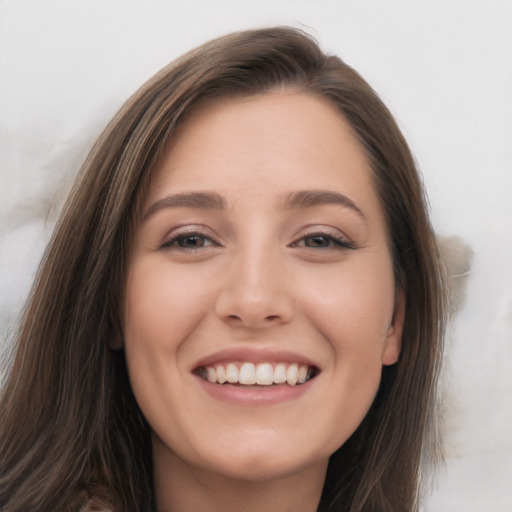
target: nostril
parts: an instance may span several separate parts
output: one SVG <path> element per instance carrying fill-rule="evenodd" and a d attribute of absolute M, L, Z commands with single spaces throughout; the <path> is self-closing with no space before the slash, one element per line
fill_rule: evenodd
<path fill-rule="evenodd" d="M 281 317 L 278 315 L 268 315 L 263 318 L 263 323 L 273 322 L 278 321 Z M 248 320 L 244 321 L 242 316 L 234 315 L 229 315 L 227 318 L 231 321 L 241 322 L 246 323 L 248 323 Z"/>
<path fill-rule="evenodd" d="M 276 325 L 281 322 L 289 322 L 293 316 L 293 303 L 287 293 L 272 294 L 268 293 L 255 294 L 254 291 L 242 289 L 240 282 L 240 288 L 226 289 L 221 292 L 218 297 L 215 306 L 215 312 L 218 317 L 230 323 L 234 326 L 244 325 L 251 328 L 266 327 L 271 325 Z"/>

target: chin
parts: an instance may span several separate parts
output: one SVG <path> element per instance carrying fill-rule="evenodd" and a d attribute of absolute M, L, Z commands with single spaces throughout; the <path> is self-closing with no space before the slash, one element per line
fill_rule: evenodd
<path fill-rule="evenodd" d="M 273 461 L 258 461 L 249 461 L 227 468 L 224 466 L 220 471 L 227 477 L 242 481 L 256 483 L 275 482 L 302 472 L 310 466 L 304 463 L 296 464 L 290 461 L 286 463 L 280 463 Z"/>
<path fill-rule="evenodd" d="M 327 466 L 330 453 L 311 453 L 291 454 L 288 450 L 280 452 L 273 447 L 265 450 L 253 446 L 244 451 L 238 444 L 236 450 L 236 457 L 232 457 L 227 460 L 225 456 L 221 457 L 211 457 L 210 462 L 210 470 L 221 475 L 239 480 L 250 482 L 266 482 L 275 481 L 301 473 L 309 468 L 321 465 Z"/>

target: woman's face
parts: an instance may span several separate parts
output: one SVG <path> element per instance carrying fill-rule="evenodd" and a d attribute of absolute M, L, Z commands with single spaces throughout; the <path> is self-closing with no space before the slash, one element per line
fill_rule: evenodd
<path fill-rule="evenodd" d="M 367 413 L 379 386 L 382 365 L 395 363 L 399 353 L 403 314 L 401 295 L 396 293 L 384 219 L 364 153 L 346 121 L 323 99 L 288 90 L 248 98 L 223 100 L 199 109 L 180 127 L 152 181 L 132 249 L 126 289 L 124 345 L 131 384 L 138 403 L 153 432 L 155 470 L 196 470 L 251 480 L 270 480 L 316 468 L 324 472 L 329 456 L 348 439 Z"/>

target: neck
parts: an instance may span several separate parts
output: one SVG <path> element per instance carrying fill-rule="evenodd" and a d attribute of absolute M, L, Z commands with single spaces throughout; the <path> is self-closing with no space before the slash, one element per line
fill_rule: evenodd
<path fill-rule="evenodd" d="M 192 467 L 176 457 L 171 467 L 167 464 L 163 465 L 155 461 L 154 472 L 154 480 L 157 508 L 159 512 L 189 512 L 193 510 L 202 510 L 210 512 L 316 512 L 320 500 L 327 467 L 327 463 L 323 461 L 293 474 L 278 478 L 254 481 L 234 478 L 209 471 Z"/>

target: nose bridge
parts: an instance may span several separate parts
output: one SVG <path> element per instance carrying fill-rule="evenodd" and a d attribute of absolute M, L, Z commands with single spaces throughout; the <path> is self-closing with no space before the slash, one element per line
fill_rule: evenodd
<path fill-rule="evenodd" d="M 257 303 L 267 303 L 276 294 L 278 286 L 278 278 L 279 274 L 278 269 L 281 265 L 280 258 L 276 247 L 269 243 L 259 247 L 251 246 L 241 253 L 236 265 L 237 278 L 241 289 L 238 291 L 248 300 Z"/>
<path fill-rule="evenodd" d="M 235 321 L 250 327 L 260 327 L 269 325 L 269 323 L 286 322 L 290 320 L 293 313 L 292 299 L 289 292 L 282 252 L 279 247 L 277 241 L 265 240 L 253 238 L 248 243 L 242 244 L 235 252 L 230 262 L 229 273 L 219 296 L 217 307 L 218 314 L 226 320 Z"/>

